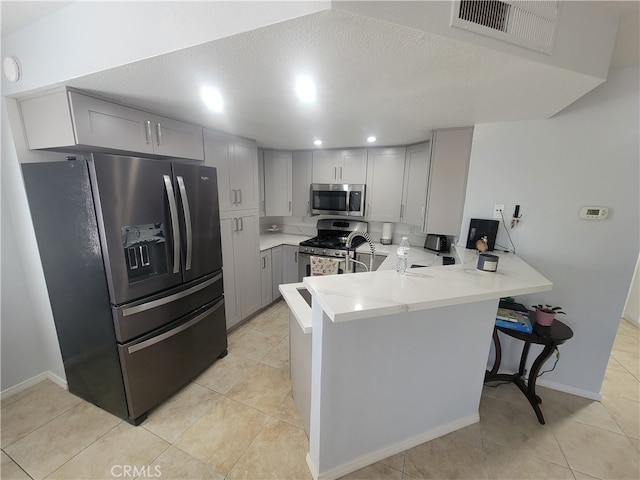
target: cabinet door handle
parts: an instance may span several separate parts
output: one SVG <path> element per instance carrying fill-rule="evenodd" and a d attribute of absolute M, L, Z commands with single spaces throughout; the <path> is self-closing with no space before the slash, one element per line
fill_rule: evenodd
<path fill-rule="evenodd" d="M 343 178 L 343 167 L 341 166 L 339 167 L 340 175 L 340 180 L 344 179 Z"/>
<path fill-rule="evenodd" d="M 237 190 L 238 194 L 238 199 L 237 203 L 240 204 L 242 203 L 242 193 L 241 189 L 239 189 Z"/>
<path fill-rule="evenodd" d="M 240 227 L 239 230 L 242 231 L 243 231 L 243 219 L 241 216 L 239 219 L 239 223 Z"/>
<path fill-rule="evenodd" d="M 266 269 L 266 257 L 263 256 L 262 259 L 262 264 L 263 262 L 262 268 L 265 269 Z"/>
<path fill-rule="evenodd" d="M 311 202 L 307 201 L 307 205 L 306 210 L 307 214 L 310 214 L 310 203 Z"/>
<path fill-rule="evenodd" d="M 337 180 L 338 179 L 337 174 L 337 167 L 334 166 L 334 180 Z"/>
<path fill-rule="evenodd" d="M 237 190 L 233 189 L 231 191 L 232 198 L 231 201 L 233 205 L 237 205 Z"/>
<path fill-rule="evenodd" d="M 146 123 L 145 128 L 146 144 L 151 144 L 152 131 L 151 130 L 151 122 L 149 119 Z"/>
<path fill-rule="evenodd" d="M 298 251 L 294 252 L 294 263 L 298 263 L 298 252 L 296 252 Z"/>
<path fill-rule="evenodd" d="M 403 219 L 404 217 L 404 205 L 401 205 L 400 215 L 400 219 Z"/>
<path fill-rule="evenodd" d="M 162 142 L 162 128 L 160 122 L 156 123 L 157 144 L 157 146 L 161 146 Z"/>
<path fill-rule="evenodd" d="M 289 208 L 288 210 L 290 214 L 292 211 L 292 201 L 289 201 Z"/>
<path fill-rule="evenodd" d="M 234 231 L 236 232 L 240 231 L 238 229 L 238 219 L 236 218 L 233 219 L 234 223 Z"/>

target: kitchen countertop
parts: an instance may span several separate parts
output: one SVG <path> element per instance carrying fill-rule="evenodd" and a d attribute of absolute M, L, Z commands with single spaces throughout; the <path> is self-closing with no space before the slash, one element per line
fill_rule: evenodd
<path fill-rule="evenodd" d="M 259 238 L 260 248 L 260 252 L 281 245 L 292 245 L 297 246 L 302 241 L 312 238 L 313 236 L 295 234 L 291 234 L 278 232 L 272 233 L 269 232 L 265 233 L 261 233 Z"/>
<path fill-rule="evenodd" d="M 421 247 L 412 246 L 410 250 L 409 267 L 413 264 L 421 265 L 426 267 L 442 265 L 442 260 L 443 256 L 449 256 L 454 257 L 456 263 L 460 263 L 460 260 L 455 249 L 448 253 L 437 254 Z M 375 255 L 384 255 L 387 257 L 376 271 L 396 269 L 396 254 L 397 244 L 385 245 L 374 242 Z M 368 243 L 364 243 L 356 249 L 356 253 L 370 253 L 370 248 Z"/>
<path fill-rule="evenodd" d="M 404 277 L 395 272 L 395 255 L 390 253 L 377 271 L 343 275 L 307 277 L 303 280 L 304 285 L 314 296 L 332 321 L 338 322 L 469 303 L 498 298 L 551 290 L 552 283 L 514 254 L 493 252 L 500 257 L 497 272 L 488 272 L 477 270 L 477 253 L 454 245 L 449 256 L 456 257 L 456 264 L 445 266 L 438 264 L 429 267 L 411 268 Z M 426 264 L 430 261 L 437 261 L 438 256 L 420 248 L 411 248 L 408 264 Z"/>

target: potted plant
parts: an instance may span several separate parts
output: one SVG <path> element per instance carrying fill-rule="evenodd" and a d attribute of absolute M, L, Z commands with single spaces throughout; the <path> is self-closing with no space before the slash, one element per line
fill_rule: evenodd
<path fill-rule="evenodd" d="M 536 312 L 536 322 L 543 326 L 547 326 L 551 325 L 554 319 L 556 314 L 566 314 L 561 309 L 563 307 L 552 306 L 547 304 L 543 305 L 539 304 L 533 306 Z"/>

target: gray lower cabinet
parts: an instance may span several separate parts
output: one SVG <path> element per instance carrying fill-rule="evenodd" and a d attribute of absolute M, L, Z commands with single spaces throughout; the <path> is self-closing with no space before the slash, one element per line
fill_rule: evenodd
<path fill-rule="evenodd" d="M 261 259 L 261 291 L 262 295 L 261 306 L 265 307 L 280 297 L 279 286 L 282 282 L 282 246 L 279 246 L 260 251 Z"/>
<path fill-rule="evenodd" d="M 260 276 L 261 282 L 261 305 L 263 308 L 271 303 L 273 290 L 272 289 L 273 284 L 272 273 L 272 258 L 271 249 L 261 251 L 261 272 Z"/>
<path fill-rule="evenodd" d="M 282 283 L 285 284 L 299 282 L 298 271 L 298 245 L 282 245 Z"/>
<path fill-rule="evenodd" d="M 230 329 L 260 309 L 262 305 L 261 290 L 261 260 L 259 246 L 259 218 L 258 209 L 245 211 L 229 212 L 221 212 L 221 228 L 225 301 L 225 308 L 227 323 L 227 329 Z"/>
<path fill-rule="evenodd" d="M 278 246 L 271 249 L 272 263 L 272 293 L 271 298 L 273 302 L 281 296 L 279 289 L 279 286 L 282 282 L 282 255 L 283 251 L 282 246 Z"/>

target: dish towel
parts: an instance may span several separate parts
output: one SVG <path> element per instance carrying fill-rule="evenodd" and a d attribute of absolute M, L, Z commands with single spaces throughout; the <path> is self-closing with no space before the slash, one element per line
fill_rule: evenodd
<path fill-rule="evenodd" d="M 312 276 L 327 275 L 337 274 L 339 269 L 339 265 L 342 260 L 335 258 L 326 257 L 310 256 L 310 268 Z"/>

